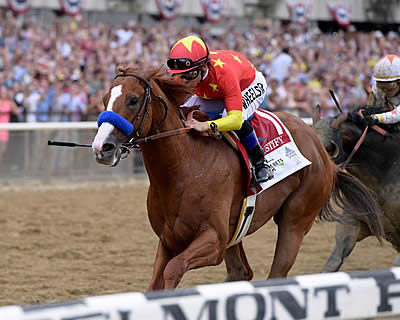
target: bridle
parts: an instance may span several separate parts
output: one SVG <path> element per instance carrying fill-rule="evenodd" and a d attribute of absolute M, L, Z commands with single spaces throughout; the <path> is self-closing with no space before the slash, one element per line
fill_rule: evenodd
<path fill-rule="evenodd" d="M 134 122 L 140 121 L 136 130 L 132 133 L 133 137 L 127 142 L 121 144 L 120 146 L 123 152 L 127 152 L 129 154 L 130 150 L 128 149 L 140 148 L 140 144 L 156 140 L 162 138 L 175 135 L 179 135 L 190 131 L 190 128 L 180 128 L 160 133 L 158 133 L 141 138 L 139 138 L 146 117 L 149 113 L 149 109 L 151 102 L 151 97 L 154 96 L 164 108 L 164 114 L 163 118 L 154 131 L 158 131 L 161 126 L 163 125 L 166 120 L 168 112 L 168 106 L 164 99 L 160 96 L 156 95 L 153 90 L 151 82 L 140 76 L 136 74 L 132 73 L 120 73 L 115 76 L 114 80 L 120 77 L 133 77 L 137 79 L 145 85 L 145 95 L 144 100 L 141 106 Z"/>
<path fill-rule="evenodd" d="M 142 104 L 136 117 L 136 121 L 140 121 L 138 126 L 136 130 L 132 134 L 133 136 L 129 142 L 136 142 L 140 135 L 146 117 L 149 113 L 149 108 L 151 101 L 152 94 L 161 104 L 164 108 L 164 115 L 162 120 L 155 130 L 157 131 L 162 125 L 165 121 L 167 117 L 168 112 L 168 108 L 167 104 L 161 96 L 156 95 L 153 91 L 151 82 L 140 76 L 133 73 L 120 73 L 115 76 L 114 80 L 121 77 L 133 77 L 137 79 L 142 82 L 145 86 L 144 90 L 145 92 L 144 100 Z"/>
<path fill-rule="evenodd" d="M 137 79 L 145 85 L 145 97 L 134 122 L 139 121 L 139 125 L 136 130 L 133 124 L 115 112 L 106 110 L 99 115 L 97 123 L 99 127 L 105 122 L 113 125 L 128 137 L 132 137 L 128 142 L 122 143 L 119 146 L 120 150 L 117 162 L 112 166 L 116 166 L 120 159 L 126 158 L 129 154 L 131 149 L 140 148 L 140 144 L 152 141 L 171 136 L 180 135 L 184 133 L 188 133 L 192 129 L 189 127 L 182 127 L 175 129 L 146 136 L 139 139 L 146 116 L 149 115 L 149 109 L 151 102 L 151 96 L 154 96 L 164 108 L 164 115 L 161 121 L 155 129 L 152 129 L 157 132 L 166 120 L 168 113 L 168 106 L 164 99 L 153 92 L 151 82 L 142 77 L 132 73 L 120 73 L 115 76 L 114 80 L 120 77 L 133 77 Z M 60 141 L 52 141 L 48 140 L 48 145 L 54 145 L 70 147 L 92 147 L 92 144 L 82 144 Z M 211 127 L 211 132 L 207 134 L 217 139 L 222 138 L 216 127 Z M 187 117 L 183 115 L 181 108 L 179 111 L 181 120 L 183 120 Z M 120 157 L 122 153 L 124 156 Z"/>

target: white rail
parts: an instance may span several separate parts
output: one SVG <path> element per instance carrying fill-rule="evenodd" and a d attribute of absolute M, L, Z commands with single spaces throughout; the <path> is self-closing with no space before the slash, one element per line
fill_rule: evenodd
<path fill-rule="evenodd" d="M 44 130 L 76 130 L 93 129 L 97 129 L 97 123 L 94 121 L 89 121 L 85 122 L 47 122 L 25 123 L 0 123 L 0 130 L 18 131 Z M 311 126 L 312 123 L 311 118 L 303 118 L 301 119 Z"/>
<path fill-rule="evenodd" d="M 192 288 L 144 294 L 139 292 L 118 294 L 86 298 L 74 301 L 43 305 L 25 306 L 9 306 L 0 308 L 0 319 L 9 320 L 34 320 L 87 319 L 106 320 L 171 319 L 178 320 L 201 319 L 223 320 L 238 319 L 277 319 L 281 320 L 298 319 L 312 320 L 335 319 L 368 319 L 400 315 L 400 267 L 387 270 L 356 272 L 343 272 L 323 274 L 303 275 L 288 279 L 269 280 L 260 282 L 238 282 L 204 285 Z"/>
<path fill-rule="evenodd" d="M 98 124 L 94 121 L 89 121 L 85 122 L 43 122 L 27 123 L 23 122 L 19 123 L 0 123 L 0 130 L 19 131 L 52 130 L 73 130 L 92 129 L 96 129 Z"/>

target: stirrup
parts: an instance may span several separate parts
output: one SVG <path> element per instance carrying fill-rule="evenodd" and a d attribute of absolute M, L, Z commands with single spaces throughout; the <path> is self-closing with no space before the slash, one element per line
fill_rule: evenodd
<path fill-rule="evenodd" d="M 255 177 L 256 183 L 260 184 L 268 181 L 274 178 L 274 174 L 273 171 L 270 166 L 264 163 L 264 164 L 261 165 L 257 167 L 255 167 Z M 257 172 L 258 173 L 265 168 L 265 174 L 261 176 L 258 176 Z"/>

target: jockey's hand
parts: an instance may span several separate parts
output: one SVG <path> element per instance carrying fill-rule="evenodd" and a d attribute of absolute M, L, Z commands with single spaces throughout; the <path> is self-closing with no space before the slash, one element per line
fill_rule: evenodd
<path fill-rule="evenodd" d="M 351 112 L 349 112 L 348 115 L 347 120 L 353 123 L 358 126 L 362 126 L 363 124 L 363 118 L 355 111 Z"/>
<path fill-rule="evenodd" d="M 375 115 L 367 115 L 369 116 L 365 116 L 362 121 L 365 126 L 372 126 L 380 122 L 379 121 L 379 120 L 377 116 Z"/>
<path fill-rule="evenodd" d="M 210 130 L 208 122 L 200 122 L 194 119 L 192 119 L 184 122 L 185 126 L 193 129 L 200 132 L 204 132 Z"/>

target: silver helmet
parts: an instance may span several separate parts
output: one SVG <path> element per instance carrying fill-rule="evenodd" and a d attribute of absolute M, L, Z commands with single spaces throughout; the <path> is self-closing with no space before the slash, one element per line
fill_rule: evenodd
<path fill-rule="evenodd" d="M 394 81 L 400 79 L 400 57 L 394 54 L 390 54 L 385 56 L 378 61 L 374 68 L 373 79 L 379 82 L 389 82 Z"/>

